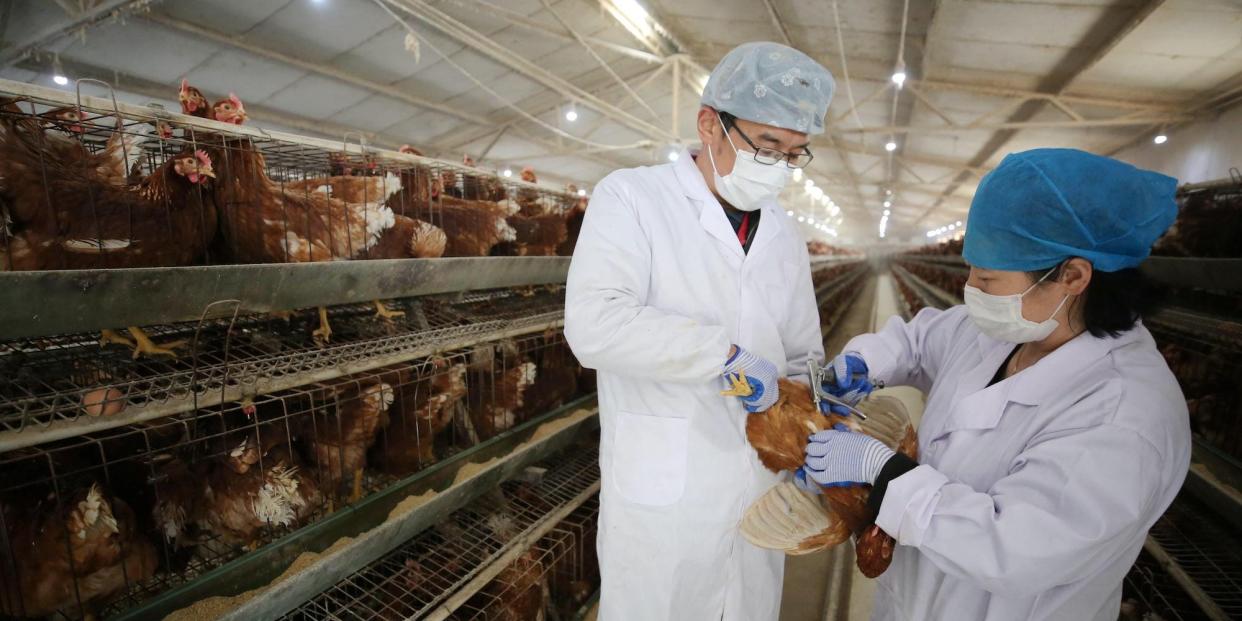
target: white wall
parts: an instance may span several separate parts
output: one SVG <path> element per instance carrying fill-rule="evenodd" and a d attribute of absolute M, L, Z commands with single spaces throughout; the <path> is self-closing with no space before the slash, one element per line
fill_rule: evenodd
<path fill-rule="evenodd" d="M 1228 178 L 1230 166 L 1242 169 L 1242 104 L 1219 114 L 1188 125 L 1168 129 L 1168 142 L 1158 146 L 1149 139 L 1117 153 L 1115 157 L 1141 167 L 1164 173 L 1177 178 L 1180 184 L 1200 182 Z"/>

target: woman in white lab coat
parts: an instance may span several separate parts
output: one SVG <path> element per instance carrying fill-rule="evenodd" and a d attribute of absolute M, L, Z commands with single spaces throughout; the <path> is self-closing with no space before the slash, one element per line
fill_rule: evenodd
<path fill-rule="evenodd" d="M 1173 500 L 1184 479 L 1190 456 L 1190 429 L 1183 395 L 1140 318 L 1152 300 L 1136 267 L 1175 218 L 1175 180 L 1110 159 L 1069 149 L 1041 149 L 1010 155 L 980 183 L 969 214 L 964 257 L 971 267 L 963 305 L 942 311 L 925 309 L 907 323 L 893 317 L 880 332 L 855 337 L 833 363 L 832 390 L 856 399 L 870 390 L 870 380 L 917 386 L 930 394 L 919 428 L 919 464 L 862 435 L 828 430 L 812 437 L 802 479 L 821 484 L 869 483 L 878 526 L 898 541 L 892 565 L 880 579 L 872 620 L 1113 621 L 1118 617 L 1122 580 L 1140 552 L 1147 531 Z"/>

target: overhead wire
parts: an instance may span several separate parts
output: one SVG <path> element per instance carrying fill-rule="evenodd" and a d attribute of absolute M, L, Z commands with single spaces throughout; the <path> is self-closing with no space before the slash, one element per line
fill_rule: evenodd
<path fill-rule="evenodd" d="M 649 141 L 641 141 L 627 145 L 614 145 L 592 141 L 579 137 L 541 119 L 518 106 L 477 78 L 465 68 L 451 58 L 427 38 L 423 37 L 422 42 L 446 62 L 479 88 L 489 94 L 503 105 L 527 120 L 563 138 L 594 148 L 604 150 L 644 149 L 649 147 Z M 372 0 L 411 35 L 418 37 L 419 35 L 408 22 L 396 13 L 385 0 Z"/>

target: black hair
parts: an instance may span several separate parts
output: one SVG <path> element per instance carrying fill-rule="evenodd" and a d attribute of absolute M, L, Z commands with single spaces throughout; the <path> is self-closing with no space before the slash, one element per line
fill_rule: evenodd
<path fill-rule="evenodd" d="M 1083 311 L 1082 315 L 1086 330 L 1098 338 L 1109 336 L 1115 337 L 1133 328 L 1138 321 L 1158 309 L 1163 301 L 1163 291 L 1136 268 L 1128 268 L 1112 272 L 1093 271 L 1090 281 L 1076 305 L 1081 305 Z M 1026 273 L 1035 281 L 1051 271 L 1044 283 L 1058 280 L 1065 261 L 1055 266 Z"/>

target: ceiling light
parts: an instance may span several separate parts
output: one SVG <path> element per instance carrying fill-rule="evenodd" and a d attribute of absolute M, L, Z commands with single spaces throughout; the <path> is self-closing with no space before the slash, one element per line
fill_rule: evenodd
<path fill-rule="evenodd" d="M 812 224 L 814 224 L 814 222 L 813 218 L 808 216 L 806 219 L 807 223 Z"/>
<path fill-rule="evenodd" d="M 955 222 L 956 226 L 960 227 L 962 226 L 962 222 L 960 221 Z"/>
<path fill-rule="evenodd" d="M 886 208 L 892 207 L 890 206 L 892 205 L 891 201 L 887 200 L 883 202 L 883 206 Z"/>
<path fill-rule="evenodd" d="M 814 187 L 814 181 L 808 178 L 805 182 L 804 185 L 804 190 L 805 188 L 808 192 L 809 191 Z"/>
<path fill-rule="evenodd" d="M 579 117 L 578 113 L 574 104 L 571 103 L 566 110 L 564 114 L 565 120 L 569 122 L 575 122 Z"/>
<path fill-rule="evenodd" d="M 668 161 L 673 162 L 677 162 L 680 156 L 680 151 L 676 150 L 670 149 L 667 156 Z"/>
<path fill-rule="evenodd" d="M 798 222 L 801 223 L 805 222 L 805 218 L 801 216 L 800 215 L 797 219 Z"/>
<path fill-rule="evenodd" d="M 510 168 L 506 168 L 502 171 L 502 175 L 507 178 L 512 176 L 513 172 Z"/>
<path fill-rule="evenodd" d="M 891 189 L 886 189 L 885 192 L 886 196 L 891 196 L 893 193 Z"/>
<path fill-rule="evenodd" d="M 796 182 L 802 181 L 803 173 L 802 169 L 797 168 L 793 170 L 792 175 L 793 180 Z"/>
<path fill-rule="evenodd" d="M 794 214 L 795 213 L 791 210 L 787 210 L 787 215 L 792 217 Z"/>
<path fill-rule="evenodd" d="M 898 89 L 902 88 L 907 78 L 907 75 L 905 69 L 904 61 L 899 61 L 891 77 L 891 81 L 896 85 Z"/>
<path fill-rule="evenodd" d="M 69 79 L 64 75 L 64 70 L 58 55 L 53 56 L 52 71 L 52 79 L 55 84 L 62 86 L 68 85 Z"/>
<path fill-rule="evenodd" d="M 1164 144 L 1168 140 L 1167 136 L 1162 132 L 1155 136 L 1153 140 L 1155 144 Z"/>
<path fill-rule="evenodd" d="M 888 217 L 890 214 L 891 213 L 889 209 L 885 209 L 883 213 L 883 216 Z"/>
<path fill-rule="evenodd" d="M 885 145 L 885 150 L 891 152 L 896 150 L 897 145 L 894 141 L 890 140 Z"/>
<path fill-rule="evenodd" d="M 584 188 L 581 188 L 577 190 L 577 195 L 581 197 L 582 197 L 586 196 L 587 192 Z"/>

